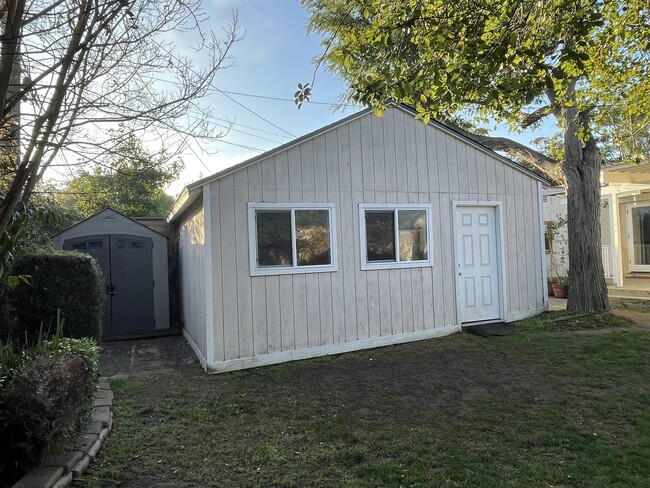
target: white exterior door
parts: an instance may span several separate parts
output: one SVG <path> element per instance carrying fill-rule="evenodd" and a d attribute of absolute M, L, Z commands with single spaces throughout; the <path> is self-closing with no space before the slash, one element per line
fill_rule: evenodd
<path fill-rule="evenodd" d="M 457 205 L 455 222 L 456 230 L 456 249 L 457 295 L 460 323 L 490 320 L 501 318 L 500 307 L 501 301 L 499 271 L 499 247 L 497 239 L 497 212 L 495 206 L 465 206 Z"/>

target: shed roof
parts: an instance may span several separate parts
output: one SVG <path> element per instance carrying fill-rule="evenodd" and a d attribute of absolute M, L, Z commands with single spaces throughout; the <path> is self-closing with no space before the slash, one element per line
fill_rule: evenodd
<path fill-rule="evenodd" d="M 252 165 L 294 146 L 302 143 L 357 119 L 373 113 L 372 109 L 368 108 L 325 126 L 265 152 L 194 182 L 184 187 L 174 203 L 167 218 L 170 223 L 182 215 L 198 198 L 204 185 Z M 477 142 L 433 119 L 428 124 L 492 156 L 509 166 L 546 185 L 551 185 L 550 181 L 510 159 Z M 416 111 L 407 106 L 390 102 L 387 107 L 398 109 L 414 117 L 418 115 Z"/>
<path fill-rule="evenodd" d="M 65 229 L 50 236 L 51 239 L 62 235 L 73 229 L 91 224 L 92 221 L 104 218 L 111 218 L 108 216 L 113 216 L 114 219 L 122 220 L 123 222 L 137 226 L 147 230 L 153 235 L 167 238 L 166 236 L 135 220 L 109 207 L 108 207 L 80 221 Z"/>

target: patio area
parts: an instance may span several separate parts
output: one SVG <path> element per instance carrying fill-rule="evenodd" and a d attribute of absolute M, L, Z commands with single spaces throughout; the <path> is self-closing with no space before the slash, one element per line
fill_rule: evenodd
<path fill-rule="evenodd" d="M 646 277 L 625 277 L 624 282 L 624 286 L 620 287 L 613 284 L 608 280 L 608 288 L 610 303 L 613 306 L 626 308 L 630 306 L 650 306 L 650 276 Z M 566 308 L 567 300 L 553 297 L 549 297 L 549 310 L 563 310 Z"/>

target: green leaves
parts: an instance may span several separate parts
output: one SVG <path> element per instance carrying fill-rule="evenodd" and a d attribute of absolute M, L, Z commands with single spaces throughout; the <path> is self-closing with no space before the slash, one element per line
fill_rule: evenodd
<path fill-rule="evenodd" d="M 124 138 L 123 143 L 108 157 L 99 165 L 93 167 L 92 171 L 81 171 L 68 184 L 66 190 L 67 195 L 63 198 L 63 205 L 83 219 L 109 206 L 129 216 L 165 216 L 173 203 L 173 198 L 165 194 L 165 187 L 178 177 L 184 166 L 181 160 L 171 158 L 162 150 L 155 154 L 146 149 L 138 139 L 131 134 L 115 136 Z"/>
<path fill-rule="evenodd" d="M 563 0 L 477 0 L 472 2 L 439 0 L 420 2 L 412 0 L 359 0 L 351 11 L 348 0 L 302 0 L 310 14 L 309 27 L 323 35 L 332 48 L 324 57 L 328 68 L 351 84 L 351 98 L 379 104 L 387 99 L 420 105 L 423 110 L 449 117 L 460 107 L 469 108 L 480 106 L 492 112 L 492 116 L 504 122 L 516 123 L 528 104 L 543 101 L 550 93 L 556 105 L 572 104 L 567 87 L 579 79 L 578 103 L 625 104 L 634 97 L 637 112 L 650 113 L 650 55 L 650 29 L 646 3 L 642 0 L 613 1 Z M 498 94 L 491 93 L 497 86 Z"/>
<path fill-rule="evenodd" d="M 311 94 L 311 88 L 309 82 L 304 85 L 298 82 L 298 90 L 294 94 L 294 102 L 298 109 L 300 109 L 304 101 L 309 101 Z"/>

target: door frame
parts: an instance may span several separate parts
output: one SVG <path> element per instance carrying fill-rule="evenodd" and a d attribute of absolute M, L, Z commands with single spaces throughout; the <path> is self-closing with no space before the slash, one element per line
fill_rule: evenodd
<path fill-rule="evenodd" d="M 467 322 L 476 325 L 484 323 L 491 323 L 505 320 L 507 305 L 506 299 L 507 295 L 507 289 L 505 279 L 505 264 L 504 253 L 505 245 L 503 225 L 503 206 L 501 201 L 452 201 L 453 260 L 453 277 L 455 285 L 456 313 L 456 320 L 458 324 L 463 325 L 460 299 L 460 282 L 458 272 L 460 254 L 460 250 L 458 237 L 458 209 L 465 207 L 489 207 L 494 209 L 495 219 L 496 254 L 497 254 L 497 278 L 499 295 L 499 317 L 495 319 Z"/>
<path fill-rule="evenodd" d="M 634 262 L 634 232 L 632 214 L 632 210 L 635 208 L 650 208 L 650 203 L 646 204 L 632 202 L 634 203 L 627 203 L 626 208 L 627 238 L 627 247 L 629 266 L 629 272 L 646 272 L 650 271 L 650 265 L 639 265 Z"/>

